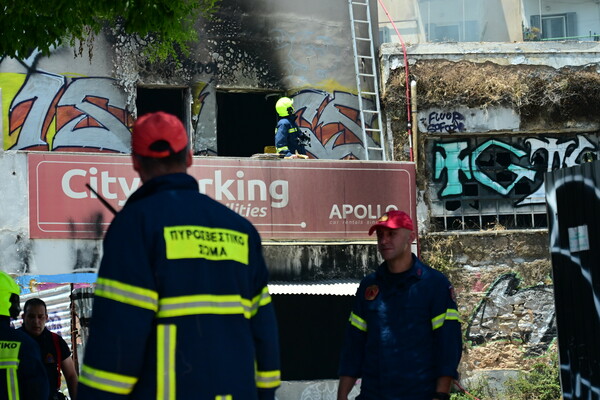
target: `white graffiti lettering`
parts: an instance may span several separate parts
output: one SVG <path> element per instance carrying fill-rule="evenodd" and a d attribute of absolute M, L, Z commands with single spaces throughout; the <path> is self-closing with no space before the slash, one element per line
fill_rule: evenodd
<path fill-rule="evenodd" d="M 20 108 L 25 107 L 28 102 L 31 108 L 22 124 L 19 135 L 13 149 L 20 150 L 48 144 L 42 138 L 45 134 L 47 129 L 45 122 L 50 111 L 53 100 L 66 83 L 66 79 L 62 76 L 44 73 L 34 73 L 29 76 L 12 102 L 9 112 L 11 114 Z M 11 127 L 10 131 L 13 132 L 14 128 Z"/>
<path fill-rule="evenodd" d="M 16 150 L 30 149 L 53 150 L 76 148 L 98 149 L 126 153 L 130 152 L 130 132 L 126 122 L 128 118 L 125 95 L 112 78 L 77 78 L 68 83 L 66 77 L 49 73 L 35 72 L 28 75 L 16 96 L 12 99 L 9 111 L 9 131 L 17 135 L 10 148 Z"/>
<path fill-rule="evenodd" d="M 73 119 L 58 130 L 54 139 L 52 149 L 68 146 L 85 147 L 94 147 L 101 146 L 100 148 L 126 153 L 130 151 L 130 133 L 127 127 L 114 115 L 107 110 L 109 106 L 121 109 L 126 109 L 125 97 L 122 91 L 114 84 L 114 80 L 109 78 L 88 78 L 74 80 L 68 87 L 58 103 L 58 107 L 71 106 L 81 111 L 82 115 Z M 100 106 L 87 100 L 88 93 L 94 93 L 94 97 L 106 99 L 106 106 Z M 81 122 L 89 117 L 101 126 L 91 126 L 77 127 Z"/>

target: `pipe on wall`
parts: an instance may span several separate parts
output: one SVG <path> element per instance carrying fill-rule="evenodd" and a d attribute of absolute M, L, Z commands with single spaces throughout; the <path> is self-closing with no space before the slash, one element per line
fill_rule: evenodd
<path fill-rule="evenodd" d="M 411 115 L 412 125 L 411 127 L 413 155 L 413 160 L 415 163 L 415 170 L 417 170 L 418 164 L 418 130 L 417 107 L 417 84 L 415 80 L 412 80 L 410 85 L 411 103 Z"/>

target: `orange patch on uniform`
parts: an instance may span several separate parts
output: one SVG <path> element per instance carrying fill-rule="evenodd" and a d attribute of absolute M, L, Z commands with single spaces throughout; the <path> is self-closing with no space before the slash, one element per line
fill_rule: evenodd
<path fill-rule="evenodd" d="M 367 288 L 365 292 L 365 299 L 368 300 L 374 300 L 377 296 L 379 292 L 379 289 L 377 285 L 372 285 L 368 287 Z"/>

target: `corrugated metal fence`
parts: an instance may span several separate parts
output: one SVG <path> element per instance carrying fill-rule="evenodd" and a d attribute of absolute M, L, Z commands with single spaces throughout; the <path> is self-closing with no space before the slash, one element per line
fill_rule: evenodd
<path fill-rule="evenodd" d="M 546 190 L 551 256 L 552 261 L 562 389 L 564 399 L 600 399 L 600 188 L 600 160 L 573 167 L 556 170 L 546 174 Z"/>

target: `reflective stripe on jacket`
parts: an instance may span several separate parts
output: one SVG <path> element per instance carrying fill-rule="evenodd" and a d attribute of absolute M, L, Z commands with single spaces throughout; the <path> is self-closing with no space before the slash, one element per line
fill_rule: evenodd
<path fill-rule="evenodd" d="M 187 174 L 173 174 L 150 180 L 131 196 L 123 210 L 115 217 L 104 239 L 104 252 L 96 287 L 90 335 L 86 349 L 79 388 L 78 397 L 89 399 L 129 399 L 160 400 L 191 399 L 209 400 L 272 399 L 280 382 L 278 338 L 274 312 L 267 286 L 268 272 L 262 255 L 260 236 L 248 221 L 219 203 L 200 193 L 195 179 Z"/>
<path fill-rule="evenodd" d="M 453 297 L 453 289 L 446 277 L 440 272 L 429 267 L 413 255 L 413 264 L 410 270 L 399 274 L 391 274 L 384 262 L 376 271 L 363 279 L 357 291 L 355 303 L 350 316 L 340 362 L 339 376 L 362 377 L 361 399 L 430 400 L 435 390 L 437 378 L 441 376 L 457 377 L 457 368 L 461 357 L 462 345 L 461 332 L 456 303 Z"/>
<path fill-rule="evenodd" d="M 40 347 L 30 336 L 23 331 L 13 329 L 10 325 L 10 320 L 8 316 L 0 316 L 0 399 L 17 400 L 47 400 L 49 393 L 49 383 L 45 368 L 42 362 Z"/>
<path fill-rule="evenodd" d="M 289 117 L 281 118 L 278 122 L 275 132 L 275 145 L 277 153 L 282 154 L 287 157 L 296 153 L 301 154 L 306 154 L 306 150 L 304 146 L 299 144 L 299 136 L 301 132 L 295 121 L 295 116 L 291 116 Z"/>

